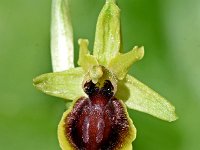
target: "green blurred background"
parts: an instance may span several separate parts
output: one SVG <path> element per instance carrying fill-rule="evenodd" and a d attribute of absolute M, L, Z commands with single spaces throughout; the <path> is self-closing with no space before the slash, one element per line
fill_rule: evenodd
<path fill-rule="evenodd" d="M 130 73 L 170 100 L 176 107 L 179 120 L 172 123 L 164 122 L 145 114 L 135 111 L 129 110 L 134 123 L 138 130 L 137 139 L 133 144 L 135 150 L 200 150 L 200 66 L 200 0 L 117 0 L 121 9 L 123 42 L 125 50 L 129 50 L 135 45 L 145 45 L 145 58 L 132 67 Z M 57 139 L 57 126 L 62 114 L 65 110 L 65 104 L 63 100 L 46 95 L 36 90 L 32 85 L 32 78 L 43 73 L 51 72 L 50 47 L 50 22 L 51 0 L 0 0 L 0 103 L 0 150 L 60 150 Z M 77 42 L 78 38 L 88 38 L 90 41 L 90 49 L 92 49 L 94 38 L 95 26 L 98 14 L 103 5 L 104 0 L 71 0 L 71 11 L 74 30 L 75 58 L 75 63 L 77 60 L 78 47 Z"/>

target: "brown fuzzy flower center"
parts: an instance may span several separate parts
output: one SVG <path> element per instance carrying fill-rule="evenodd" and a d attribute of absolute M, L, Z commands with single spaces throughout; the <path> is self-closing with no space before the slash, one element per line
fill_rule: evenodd
<path fill-rule="evenodd" d="M 129 125 L 127 117 L 125 112 L 123 106 L 120 101 L 116 99 L 113 95 L 113 87 L 110 81 L 106 80 L 103 87 L 99 87 L 91 82 L 91 81 L 86 83 L 84 86 L 85 91 L 89 98 L 82 97 L 75 103 L 73 108 L 71 112 L 67 116 L 65 120 L 65 133 L 66 137 L 70 142 L 75 149 L 80 150 L 110 150 L 119 148 L 124 139 L 128 133 L 129 129 Z"/>

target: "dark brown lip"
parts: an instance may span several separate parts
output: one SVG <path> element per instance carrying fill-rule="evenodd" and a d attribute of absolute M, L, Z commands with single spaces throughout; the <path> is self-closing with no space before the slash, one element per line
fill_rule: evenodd
<path fill-rule="evenodd" d="M 123 106 L 121 102 L 113 96 L 113 87 L 110 81 L 105 81 L 104 86 L 100 88 L 96 85 L 91 82 L 87 82 L 85 85 L 85 91 L 88 95 L 88 98 L 83 97 L 76 101 L 72 110 L 65 118 L 65 135 L 75 149 L 80 150 L 113 150 L 120 146 L 124 139 L 127 135 L 129 130 L 129 123 Z"/>

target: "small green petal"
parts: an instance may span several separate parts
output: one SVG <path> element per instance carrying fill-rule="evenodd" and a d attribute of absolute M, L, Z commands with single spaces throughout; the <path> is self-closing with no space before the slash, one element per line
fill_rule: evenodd
<path fill-rule="evenodd" d="M 127 75 L 125 79 L 121 81 L 118 82 L 118 89 L 116 97 L 125 101 L 126 105 L 130 108 L 133 109 L 150 114 L 150 115 L 154 116 L 163 120 L 170 121 L 168 122 L 174 121 L 178 118 L 177 117 L 175 113 L 175 107 L 168 102 L 167 100 L 151 89 L 133 77 L 129 75 Z"/>
<path fill-rule="evenodd" d="M 117 55 L 120 49 L 121 43 L 120 38 L 120 11 L 114 0 L 107 0 L 107 1 L 102 10 L 98 18 L 98 22 L 97 22 L 95 39 L 94 48 L 94 56 L 98 58 L 97 59 L 100 65 L 107 66 L 112 58 Z"/>
<path fill-rule="evenodd" d="M 144 55 L 144 47 L 137 47 L 137 46 L 133 48 L 133 50 L 128 52 L 124 54 L 118 54 L 115 58 L 114 57 L 111 61 L 108 67 L 117 77 L 120 80 L 122 80 L 126 75 L 129 69 L 133 63 L 137 61 L 142 59 Z"/>
<path fill-rule="evenodd" d="M 98 63 L 95 57 L 91 55 L 90 54 L 88 48 L 89 41 L 86 39 L 79 39 L 78 43 L 79 43 L 80 48 L 79 53 L 79 58 L 78 63 L 86 72 L 94 66 L 97 66 L 98 64 Z"/>
<path fill-rule="evenodd" d="M 82 82 L 84 77 L 84 73 L 83 69 L 79 67 L 80 68 L 73 68 L 66 71 L 62 72 L 49 73 L 41 75 L 33 79 L 33 83 L 36 88 L 49 95 L 50 95 L 66 99 L 71 100 L 73 100 L 77 98 L 85 95 L 85 94 L 82 88 Z"/>

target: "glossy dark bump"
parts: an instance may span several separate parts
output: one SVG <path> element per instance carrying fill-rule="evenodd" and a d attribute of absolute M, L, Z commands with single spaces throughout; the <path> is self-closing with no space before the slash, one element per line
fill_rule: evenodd
<path fill-rule="evenodd" d="M 84 89 L 85 93 L 89 96 L 91 96 L 96 93 L 98 92 L 99 88 L 95 86 L 97 85 L 95 84 L 91 81 L 88 82 L 87 81 L 84 85 Z"/>
<path fill-rule="evenodd" d="M 66 138 L 68 138 L 73 147 L 78 150 L 113 150 L 121 145 L 129 130 L 129 126 L 127 118 L 123 106 L 120 101 L 113 97 L 113 87 L 110 81 L 106 81 L 103 87 L 99 89 L 96 85 L 90 82 L 86 83 L 84 87 L 86 93 L 88 93 L 89 98 L 85 98 L 83 97 L 78 100 L 75 104 L 72 110 L 68 115 L 65 120 L 65 132 Z"/>
<path fill-rule="evenodd" d="M 113 96 L 113 92 L 114 88 L 112 84 L 109 80 L 106 80 L 103 87 L 101 89 L 102 95 L 106 96 L 107 98 L 111 98 Z"/>

